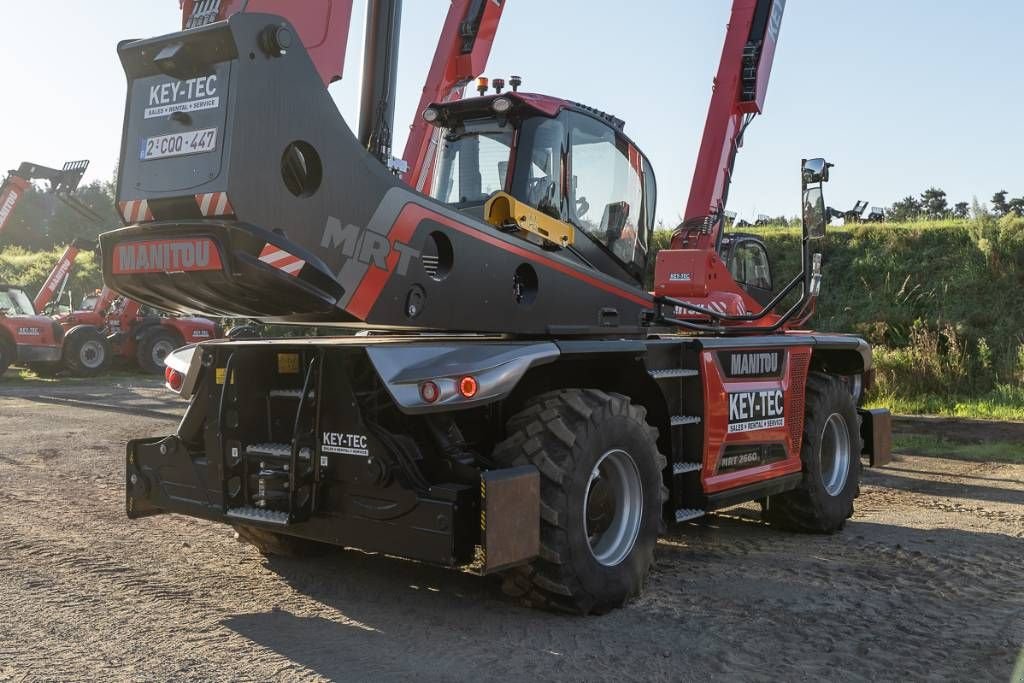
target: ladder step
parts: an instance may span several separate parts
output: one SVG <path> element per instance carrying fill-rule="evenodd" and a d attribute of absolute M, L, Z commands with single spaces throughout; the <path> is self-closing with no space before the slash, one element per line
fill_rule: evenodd
<path fill-rule="evenodd" d="M 285 512 L 268 510 L 249 506 L 238 508 L 232 508 L 227 511 L 226 516 L 230 518 L 235 519 L 285 526 L 289 523 L 288 519 L 289 515 Z"/>
<path fill-rule="evenodd" d="M 702 469 L 702 463 L 684 462 L 677 462 L 673 464 L 673 474 L 684 474 L 690 472 L 696 472 Z"/>
<path fill-rule="evenodd" d="M 268 396 L 271 398 L 286 398 L 298 400 L 302 397 L 302 389 L 273 389 L 268 392 Z M 308 395 L 309 399 L 314 397 L 314 392 L 310 391 Z"/>
<path fill-rule="evenodd" d="M 245 451 L 247 455 L 278 458 L 291 458 L 291 445 L 282 443 L 260 443 L 246 446 Z M 311 449 L 304 447 L 299 450 L 299 459 L 308 460 L 311 456 Z"/>
<path fill-rule="evenodd" d="M 675 511 L 675 517 L 677 523 L 678 523 L 698 518 L 703 516 L 707 513 L 703 510 L 682 508 Z"/>
<path fill-rule="evenodd" d="M 695 377 L 700 374 L 696 369 L 678 368 L 671 368 L 667 369 L 657 369 L 648 371 L 649 375 L 656 380 L 675 378 Z"/>
<path fill-rule="evenodd" d="M 671 427 L 698 424 L 702 421 L 699 416 L 688 416 L 679 415 L 671 417 Z"/>

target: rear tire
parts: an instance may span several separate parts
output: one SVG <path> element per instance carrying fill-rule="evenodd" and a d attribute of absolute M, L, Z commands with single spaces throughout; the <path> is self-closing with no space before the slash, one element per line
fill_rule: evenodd
<path fill-rule="evenodd" d="M 236 540 L 253 546 L 262 554 L 266 556 L 307 557 L 321 556 L 334 550 L 335 546 L 292 536 L 276 533 L 260 528 L 243 525 L 232 525 L 236 533 Z"/>
<path fill-rule="evenodd" d="M 162 374 L 165 369 L 164 360 L 169 353 L 182 346 L 183 342 L 176 333 L 161 326 L 155 326 L 143 334 L 136 349 L 136 359 L 139 367 L 145 372 L 153 374 Z"/>
<path fill-rule="evenodd" d="M 811 373 L 807 382 L 805 403 L 806 407 L 801 453 L 803 479 L 799 488 L 768 498 L 764 516 L 773 526 L 795 531 L 815 533 L 833 533 L 841 529 L 853 512 L 853 501 L 859 494 L 862 443 L 857 412 L 853 397 L 845 383 L 837 378 L 819 373 Z"/>
<path fill-rule="evenodd" d="M 661 477 L 668 460 L 657 451 L 658 430 L 646 423 L 646 409 L 633 405 L 628 397 L 590 389 L 565 389 L 536 396 L 507 425 L 508 437 L 496 446 L 492 457 L 503 466 L 535 465 L 541 473 L 541 554 L 528 566 L 514 568 L 505 574 L 505 591 L 533 605 L 579 613 L 603 613 L 642 593 L 651 566 L 657 537 L 663 526 L 662 507 L 669 494 Z"/>
<path fill-rule="evenodd" d="M 83 377 L 96 375 L 106 370 L 110 362 L 111 356 L 111 348 L 106 338 L 97 330 L 91 327 L 81 327 L 73 330 L 65 337 L 63 351 L 63 364 L 73 375 Z"/>

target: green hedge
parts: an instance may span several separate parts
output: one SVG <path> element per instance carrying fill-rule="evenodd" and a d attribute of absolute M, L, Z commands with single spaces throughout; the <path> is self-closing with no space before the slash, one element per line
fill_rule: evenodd
<path fill-rule="evenodd" d="M 62 246 L 51 251 L 31 252 L 15 245 L 0 249 L 0 282 L 22 286 L 30 298 L 34 297 L 65 250 Z M 75 306 L 79 304 L 83 295 L 102 286 L 102 275 L 93 253 L 89 252 L 80 252 L 76 260 L 62 303 L 66 304 L 69 291 Z"/>

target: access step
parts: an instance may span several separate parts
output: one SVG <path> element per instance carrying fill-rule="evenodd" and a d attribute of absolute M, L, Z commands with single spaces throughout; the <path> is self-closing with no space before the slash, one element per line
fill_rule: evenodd
<path fill-rule="evenodd" d="M 287 458 L 291 458 L 291 445 L 283 443 L 259 443 L 246 446 L 245 451 L 247 455 L 259 457 Z M 311 449 L 307 447 L 302 447 L 299 452 L 299 458 L 303 460 L 309 460 L 311 456 Z"/>
<path fill-rule="evenodd" d="M 659 369 L 649 370 L 648 373 L 654 380 L 695 377 L 700 374 L 696 369 L 680 368 L 669 368 L 667 369 Z"/>
<path fill-rule="evenodd" d="M 679 523 L 703 517 L 707 512 L 703 510 L 695 509 L 682 508 L 675 511 L 675 521 Z"/>
<path fill-rule="evenodd" d="M 677 462 L 673 464 L 673 474 L 677 475 L 684 474 L 691 472 L 699 472 L 702 468 L 702 463 L 686 462 Z"/>
<path fill-rule="evenodd" d="M 227 510 L 226 517 L 233 519 L 283 526 L 289 525 L 289 516 L 286 512 L 267 510 L 249 506 L 232 509 Z"/>
<path fill-rule="evenodd" d="M 273 389 L 268 392 L 268 396 L 271 398 L 282 398 L 298 400 L 302 398 L 302 389 Z M 307 395 L 308 398 L 313 399 L 315 396 L 315 392 L 311 391 Z"/>
<path fill-rule="evenodd" d="M 699 424 L 701 421 L 701 417 L 697 416 L 690 416 L 679 415 L 671 417 L 671 427 Z"/>

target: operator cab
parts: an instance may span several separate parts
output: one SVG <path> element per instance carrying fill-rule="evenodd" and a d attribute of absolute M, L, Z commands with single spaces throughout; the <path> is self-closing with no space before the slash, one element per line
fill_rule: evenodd
<path fill-rule="evenodd" d="M 576 237 L 572 244 L 564 247 L 546 245 L 613 277 L 641 285 L 647 265 L 656 199 L 656 181 L 649 161 L 623 133 L 622 120 L 576 103 L 539 95 L 516 92 L 473 98 L 427 108 L 423 118 L 440 129 L 440 143 L 431 175 L 430 196 L 464 213 L 484 218 L 484 205 L 496 192 L 504 192 L 542 213 L 572 227 Z"/>
<path fill-rule="evenodd" d="M 0 284 L 0 315 L 13 316 L 35 316 L 36 314 L 33 303 L 25 293 L 20 288 L 9 285 Z"/>

